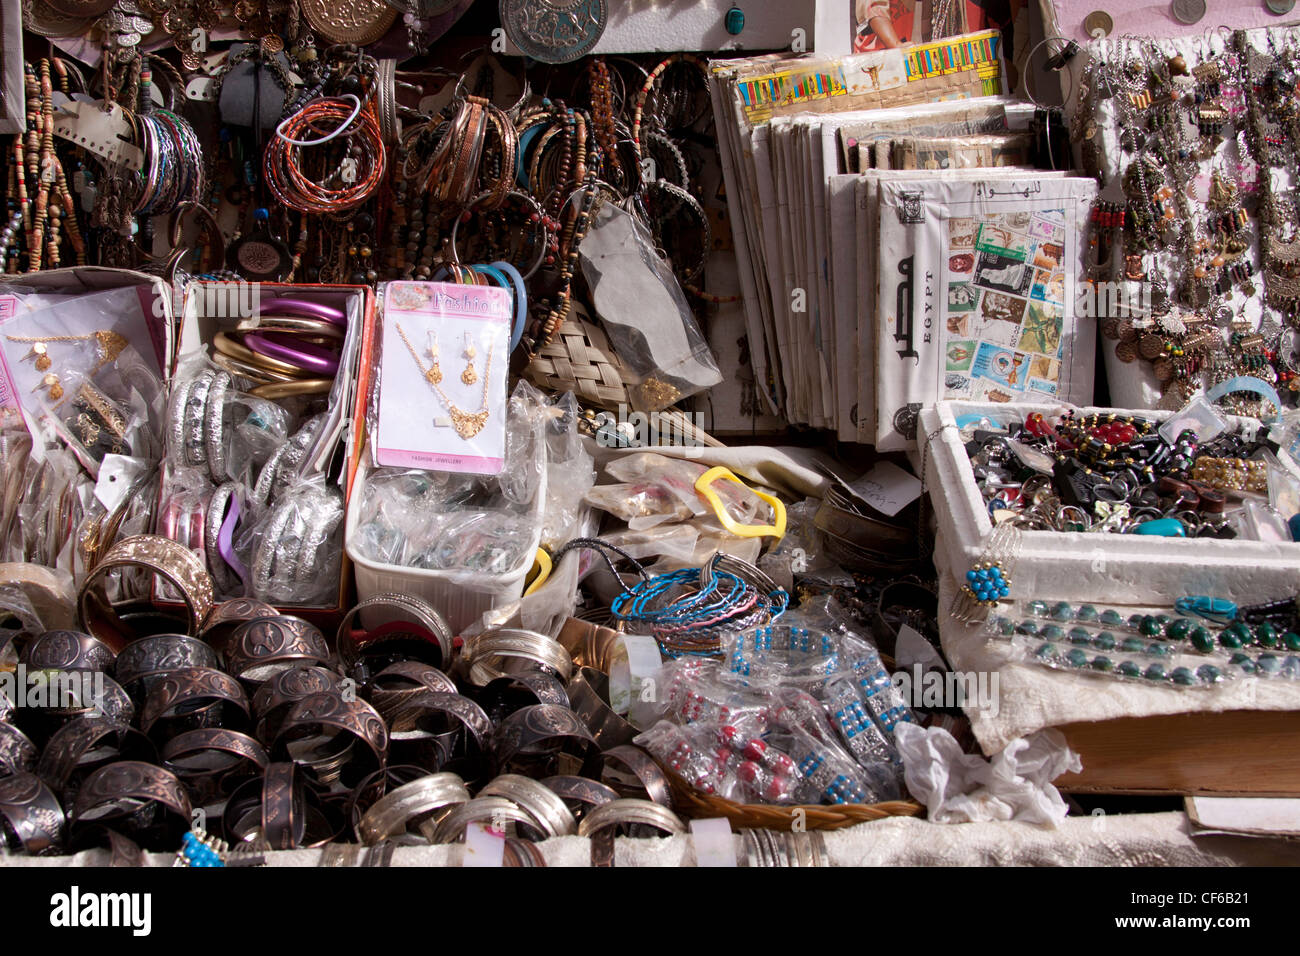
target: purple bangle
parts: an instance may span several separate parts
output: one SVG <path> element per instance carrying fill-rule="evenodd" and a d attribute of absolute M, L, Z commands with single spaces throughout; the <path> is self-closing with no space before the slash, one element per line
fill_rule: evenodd
<path fill-rule="evenodd" d="M 226 515 L 221 527 L 218 539 L 218 550 L 221 557 L 247 587 L 248 569 L 236 554 L 233 544 L 234 532 L 240 520 L 242 511 L 239 493 L 231 496 Z"/>
<path fill-rule="evenodd" d="M 243 342 L 250 350 L 267 357 L 276 359 L 304 370 L 323 375 L 332 376 L 337 372 L 339 365 L 338 355 L 330 350 L 299 340 L 295 336 L 269 332 L 247 332 L 243 337 Z M 293 343 L 288 345 L 286 339 Z"/>
<path fill-rule="evenodd" d="M 258 303 L 258 314 L 269 314 L 273 312 L 321 319 L 345 327 L 347 323 L 344 311 L 324 304 L 292 298 L 274 298 Z"/>

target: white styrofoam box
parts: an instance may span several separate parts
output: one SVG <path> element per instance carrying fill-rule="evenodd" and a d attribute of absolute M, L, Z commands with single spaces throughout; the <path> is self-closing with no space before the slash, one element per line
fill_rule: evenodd
<path fill-rule="evenodd" d="M 431 570 L 393 565 L 372 560 L 361 553 L 355 540 L 370 465 L 368 452 L 363 454 L 347 509 L 345 528 L 345 549 L 354 566 L 358 600 L 363 601 L 378 594 L 397 593 L 416 596 L 430 604 L 444 617 L 454 633 L 458 634 L 487 611 L 518 599 L 522 595 L 526 577 L 533 564 L 540 541 L 543 512 L 546 496 L 546 473 L 544 469 L 533 501 L 531 542 L 521 565 L 503 574 L 476 573 L 463 570 Z"/>
<path fill-rule="evenodd" d="M 1011 576 L 1011 597 L 1101 601 L 1119 604 L 1170 604 L 1180 596 L 1210 594 L 1246 604 L 1285 598 L 1300 593 L 1300 543 L 1162 537 L 1130 534 L 1022 530 Z M 923 408 L 918 438 L 923 444 L 924 475 L 950 567 L 964 570 L 980 559 L 993 526 L 974 477 L 973 470 L 955 421 L 965 415 L 986 415 L 1005 424 L 1008 419 L 1022 420 L 1036 411 L 1050 416 L 1061 408 L 1049 405 L 943 402 Z M 1171 413 L 1084 408 L 1079 413 L 1114 412 L 1164 420 Z"/>

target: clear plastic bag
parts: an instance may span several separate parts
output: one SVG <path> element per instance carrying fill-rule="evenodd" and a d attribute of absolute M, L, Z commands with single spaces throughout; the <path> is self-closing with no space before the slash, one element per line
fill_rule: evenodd
<path fill-rule="evenodd" d="M 547 451 L 547 489 L 540 544 L 553 552 L 574 538 L 586 507 L 584 497 L 595 481 L 594 460 L 584 446 L 577 428 L 579 412 L 574 395 L 570 392 L 552 399 L 548 406 L 545 431 Z"/>
<path fill-rule="evenodd" d="M 235 550 L 248 557 L 251 596 L 269 603 L 315 606 L 333 606 L 338 602 L 341 571 L 344 506 L 341 492 L 320 475 L 297 481 L 287 488 L 256 521 L 241 528 Z"/>
<path fill-rule="evenodd" d="M 628 391 L 634 405 L 641 411 L 658 411 L 722 381 L 722 376 L 673 271 L 657 254 L 653 238 L 633 215 L 611 203 L 605 203 L 596 214 L 591 228 L 579 247 L 582 270 L 593 295 L 593 304 L 615 351 L 634 378 Z"/>
<path fill-rule="evenodd" d="M 505 469 L 495 476 L 380 466 L 368 471 L 361 489 L 360 515 L 354 532 L 356 547 L 365 558 L 393 565 L 440 571 L 463 571 L 470 575 L 501 574 L 515 570 L 533 555 L 532 543 L 541 519 L 537 496 L 546 485 L 547 439 L 545 430 L 548 417 L 540 391 L 522 382 L 511 398 Z"/>
<path fill-rule="evenodd" d="M 288 439 L 298 420 L 284 405 L 247 394 L 238 389 L 241 380 L 208 361 L 204 356 L 188 360 L 173 379 L 165 423 L 168 460 L 176 466 L 200 467 L 206 470 L 214 484 L 233 479 L 251 483 L 261 467 Z"/>

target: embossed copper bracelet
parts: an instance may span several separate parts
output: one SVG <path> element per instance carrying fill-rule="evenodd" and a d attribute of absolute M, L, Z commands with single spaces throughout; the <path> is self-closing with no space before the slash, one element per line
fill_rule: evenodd
<path fill-rule="evenodd" d="M 120 651 L 135 635 L 123 624 L 107 594 L 108 577 L 112 571 L 129 567 L 141 567 L 164 579 L 179 591 L 186 608 L 186 634 L 196 635 L 213 602 L 213 589 L 211 579 L 198 556 L 180 544 L 158 535 L 137 535 L 117 541 L 83 582 L 78 598 L 78 611 L 82 629 L 101 640 L 111 648 Z"/>

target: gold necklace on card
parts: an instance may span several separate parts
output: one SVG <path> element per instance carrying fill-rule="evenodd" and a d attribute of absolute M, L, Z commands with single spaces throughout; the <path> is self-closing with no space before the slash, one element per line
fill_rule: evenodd
<path fill-rule="evenodd" d="M 483 377 L 483 394 L 480 410 L 473 412 L 467 412 L 460 409 L 452 402 L 440 387 L 441 372 L 434 368 L 426 368 L 418 352 L 412 344 L 401 326 L 397 323 L 396 330 L 412 356 L 424 379 L 437 394 L 446 408 L 451 418 L 454 429 L 462 439 L 469 440 L 481 431 L 488 421 L 489 416 L 488 397 L 493 347 L 489 347 L 486 358 Z"/>

